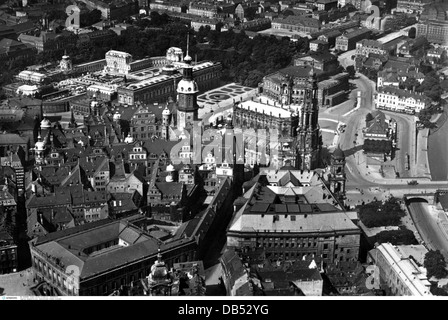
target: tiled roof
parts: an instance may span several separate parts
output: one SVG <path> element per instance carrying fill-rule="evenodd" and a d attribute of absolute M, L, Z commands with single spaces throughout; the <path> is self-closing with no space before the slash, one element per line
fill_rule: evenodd
<path fill-rule="evenodd" d="M 0 145 L 5 144 L 27 144 L 29 141 L 29 137 L 22 137 L 17 134 L 9 133 L 4 133 L 0 134 Z"/>
<path fill-rule="evenodd" d="M 160 191 L 163 196 L 168 196 L 177 195 L 181 196 L 182 194 L 183 187 L 183 183 L 179 182 L 156 182 L 155 185 L 159 191 Z"/>
<path fill-rule="evenodd" d="M 140 259 L 156 255 L 159 245 L 157 240 L 141 234 L 141 231 L 131 225 L 127 225 L 125 221 L 116 221 L 106 220 L 101 222 L 91 223 L 57 232 L 51 234 L 37 239 L 35 245 L 41 251 L 58 259 L 64 266 L 75 265 L 80 269 L 80 278 L 84 279 Z M 119 237 L 129 241 L 129 246 L 114 246 L 109 249 L 93 252 L 88 254 L 86 250 L 99 244 L 118 239 Z"/>
<path fill-rule="evenodd" d="M 291 171 L 287 176 L 280 174 L 271 173 L 271 183 L 278 181 L 275 185 L 267 186 L 263 187 L 260 183 L 255 184 L 247 193 L 247 202 L 235 215 L 233 221 L 231 222 L 229 231 L 234 231 L 263 232 L 268 230 L 271 232 L 286 232 L 286 230 L 293 232 L 323 232 L 341 230 L 350 230 L 354 232 L 359 232 L 359 230 L 346 213 L 342 211 L 338 203 L 331 194 L 321 180 L 317 180 L 304 182 L 299 179 L 300 183 L 306 184 L 306 186 L 297 185 L 297 186 L 290 185 L 292 181 L 291 176 Z M 295 202 L 291 203 L 287 202 L 281 203 L 283 196 L 294 196 Z M 288 187 L 281 186 L 282 179 L 288 182 Z"/>

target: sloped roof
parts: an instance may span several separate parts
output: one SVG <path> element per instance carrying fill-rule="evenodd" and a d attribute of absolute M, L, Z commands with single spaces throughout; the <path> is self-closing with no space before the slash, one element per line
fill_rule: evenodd
<path fill-rule="evenodd" d="M 19 134 L 7 133 L 4 133 L 0 134 L 0 144 L 25 144 L 29 142 L 29 137 L 24 137 L 17 135 Z"/>

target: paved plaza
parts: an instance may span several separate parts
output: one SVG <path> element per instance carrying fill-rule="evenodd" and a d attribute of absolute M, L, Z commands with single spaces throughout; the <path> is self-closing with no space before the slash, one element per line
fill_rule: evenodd
<path fill-rule="evenodd" d="M 20 272 L 3 275 L 0 275 L 0 295 L 9 296 L 34 296 L 30 288 L 36 285 L 33 281 L 34 275 L 31 269 L 27 269 Z"/>

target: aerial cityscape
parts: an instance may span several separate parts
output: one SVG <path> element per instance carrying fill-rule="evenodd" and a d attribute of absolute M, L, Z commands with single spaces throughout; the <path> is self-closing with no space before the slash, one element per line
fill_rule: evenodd
<path fill-rule="evenodd" d="M 408 296 L 421 297 L 448 297 L 448 0 L 23 0 L 0 0 L 0 296 L 66 297 L 241 296 L 384 297 Z"/>

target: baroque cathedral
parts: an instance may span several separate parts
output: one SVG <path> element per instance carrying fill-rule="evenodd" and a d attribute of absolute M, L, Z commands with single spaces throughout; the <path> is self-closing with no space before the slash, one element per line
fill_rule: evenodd
<path fill-rule="evenodd" d="M 279 168 L 288 163 L 301 170 L 312 170 L 321 166 L 321 152 L 322 140 L 318 120 L 318 82 L 314 67 L 299 67 L 293 66 L 278 71 L 265 77 L 259 87 L 259 94 L 251 100 L 235 103 L 234 110 L 234 125 L 245 130 L 254 130 L 265 129 L 269 131 L 270 142 L 269 140 L 270 149 L 278 148 L 278 159 L 272 157 L 270 165 Z M 246 150 L 249 154 L 252 150 Z"/>

